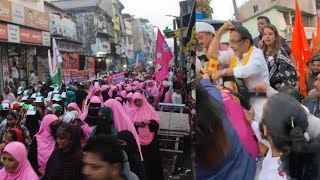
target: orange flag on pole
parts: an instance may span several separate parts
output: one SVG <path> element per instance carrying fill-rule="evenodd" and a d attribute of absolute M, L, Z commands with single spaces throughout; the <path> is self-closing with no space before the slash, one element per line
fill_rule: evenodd
<path fill-rule="evenodd" d="M 298 71 L 300 75 L 299 78 L 299 86 L 300 90 L 305 97 L 307 94 L 306 86 L 305 82 L 306 74 L 306 64 L 310 55 L 309 51 L 310 52 L 308 43 L 304 29 L 304 27 L 300 11 L 300 8 L 298 3 L 297 0 L 295 2 L 295 18 L 293 30 L 292 37 L 291 45 L 292 53 L 297 62 Z"/>
<path fill-rule="evenodd" d="M 319 50 L 320 35 L 320 17 L 318 17 L 317 20 L 318 20 L 317 23 L 317 32 L 316 36 L 317 40 L 317 45 L 319 46 L 317 46 Z"/>
<path fill-rule="evenodd" d="M 313 53 L 317 53 L 318 51 L 318 38 L 314 35 L 316 34 L 312 33 L 312 46 L 313 50 L 312 48 Z"/>

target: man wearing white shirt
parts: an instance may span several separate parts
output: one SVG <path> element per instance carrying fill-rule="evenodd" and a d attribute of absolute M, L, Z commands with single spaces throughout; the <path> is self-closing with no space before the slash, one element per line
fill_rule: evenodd
<path fill-rule="evenodd" d="M 243 79 L 246 86 L 251 93 L 254 90 L 255 84 L 263 82 L 269 84 L 269 73 L 267 65 L 262 51 L 253 45 L 253 40 L 251 35 L 247 29 L 243 27 L 234 27 L 229 20 L 218 30 L 214 39 L 211 43 L 207 52 L 207 56 L 215 58 L 220 62 L 229 62 L 230 66 L 229 68 L 212 72 L 212 76 L 214 79 L 218 79 L 222 77 L 234 76 L 234 77 L 239 79 Z M 250 99 L 250 103 L 255 110 L 255 120 L 259 122 L 262 114 L 262 108 L 264 103 L 268 98 L 265 96 L 252 96 Z M 218 52 L 219 48 L 220 40 L 223 34 L 230 29 L 230 46 L 232 48 L 226 51 Z"/>
<path fill-rule="evenodd" d="M 16 62 L 12 62 L 11 74 L 14 82 L 15 86 L 18 87 L 19 79 L 19 72 L 16 66 Z"/>

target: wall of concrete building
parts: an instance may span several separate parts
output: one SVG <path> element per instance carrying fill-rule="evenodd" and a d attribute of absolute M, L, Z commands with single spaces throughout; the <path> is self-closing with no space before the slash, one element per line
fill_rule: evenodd
<path fill-rule="evenodd" d="M 139 51 L 144 51 L 144 42 L 143 35 L 141 29 L 141 24 L 139 19 L 136 19 L 131 22 L 132 28 L 133 45 L 133 50 L 134 52 Z"/>
<path fill-rule="evenodd" d="M 295 8 L 295 0 L 267 0 L 259 1 L 255 0 L 251 0 L 246 3 L 240 7 L 238 8 L 239 12 L 239 17 L 240 21 L 243 21 L 267 10 L 272 7 L 277 6 L 283 7 L 288 10 L 294 10 Z M 316 8 L 315 1 L 309 0 L 298 0 L 299 5 L 301 11 L 312 15 L 316 15 Z M 258 11 L 254 13 L 254 6 L 258 4 Z"/>
<path fill-rule="evenodd" d="M 133 44 L 132 29 L 131 22 L 130 22 L 127 20 L 125 20 L 126 34 L 126 41 L 127 49 L 132 52 L 133 52 Z"/>

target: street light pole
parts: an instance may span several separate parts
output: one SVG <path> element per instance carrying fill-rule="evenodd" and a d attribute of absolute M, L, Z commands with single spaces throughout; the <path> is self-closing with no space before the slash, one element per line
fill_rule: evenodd
<path fill-rule="evenodd" d="M 182 30 L 183 26 L 183 17 L 181 13 L 180 18 L 180 31 L 181 39 L 180 43 L 181 41 L 180 46 L 180 60 L 181 66 L 179 67 L 184 67 L 185 63 L 184 64 L 183 49 L 183 28 Z"/>

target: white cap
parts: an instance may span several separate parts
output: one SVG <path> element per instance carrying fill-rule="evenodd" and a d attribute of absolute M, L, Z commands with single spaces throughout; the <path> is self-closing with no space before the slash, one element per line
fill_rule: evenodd
<path fill-rule="evenodd" d="M 35 106 L 31 106 L 31 104 L 28 108 L 27 115 L 35 115 L 36 114 L 36 110 Z"/>
<path fill-rule="evenodd" d="M 36 97 L 36 100 L 33 102 L 38 103 L 40 103 L 44 102 L 44 98 L 42 97 Z"/>
<path fill-rule="evenodd" d="M 23 87 L 19 87 L 18 90 L 17 94 L 19 95 L 23 93 L 24 88 Z"/>
<path fill-rule="evenodd" d="M 25 101 L 28 100 L 28 96 L 23 96 L 21 100 L 21 101 Z"/>
<path fill-rule="evenodd" d="M 67 96 L 66 92 L 62 92 L 61 95 L 62 98 L 66 98 L 66 94 Z"/>
<path fill-rule="evenodd" d="M 28 96 L 29 95 L 29 91 L 28 90 L 24 90 L 23 92 L 23 96 Z"/>
<path fill-rule="evenodd" d="M 68 123 L 74 119 L 75 119 L 75 115 L 71 112 L 67 112 L 64 116 L 63 118 L 63 122 Z"/>
<path fill-rule="evenodd" d="M 205 22 L 196 22 L 196 33 L 205 32 L 210 32 L 208 33 L 216 34 L 216 32 L 213 26 Z"/>
<path fill-rule="evenodd" d="M 53 92 L 55 93 L 59 93 L 59 87 L 55 87 Z"/>
<path fill-rule="evenodd" d="M 58 94 L 54 94 L 53 98 L 51 99 L 54 101 L 61 101 L 62 99 L 60 95 Z"/>
<path fill-rule="evenodd" d="M 10 104 L 8 103 L 2 103 L 2 110 L 9 110 L 10 108 Z"/>

